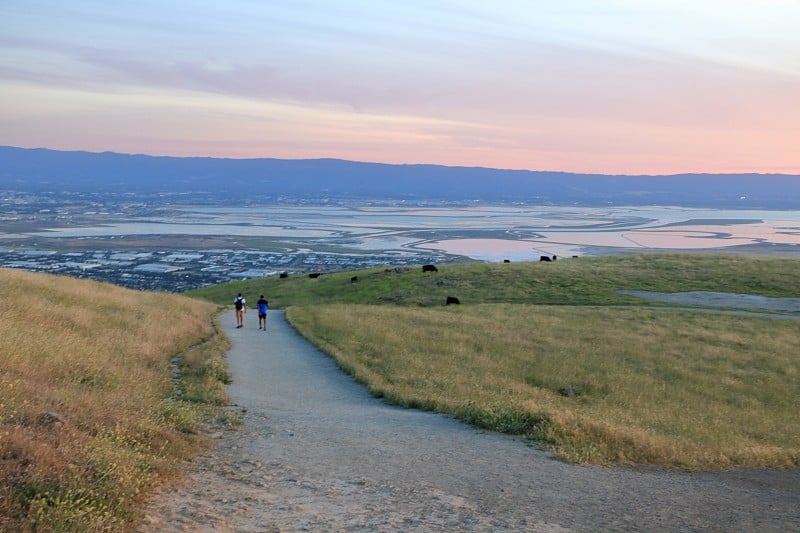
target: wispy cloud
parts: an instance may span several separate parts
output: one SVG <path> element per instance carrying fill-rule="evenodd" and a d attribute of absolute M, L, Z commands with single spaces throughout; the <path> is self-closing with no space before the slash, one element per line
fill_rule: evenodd
<path fill-rule="evenodd" d="M 11 0 L 4 5 L 0 33 L 0 144 L 24 144 L 39 135 L 39 145 L 143 151 L 145 146 L 180 147 L 181 153 L 225 152 L 238 156 L 325 156 L 510 167 L 627 172 L 666 172 L 672 170 L 711 170 L 735 165 L 743 171 L 771 165 L 800 172 L 797 150 L 782 151 L 784 138 L 800 138 L 800 111 L 795 102 L 800 90 L 800 40 L 795 31 L 800 18 L 799 2 L 772 0 L 756 4 L 743 0 L 674 1 L 590 0 L 550 3 L 516 0 L 495 4 L 474 0 L 423 1 L 377 4 L 365 0 L 319 1 L 144 1 L 128 5 L 114 2 Z M 67 128 L 69 116 L 86 138 L 53 133 Z M 43 109 L 57 109 L 58 127 L 48 128 Z M 164 119 L 159 127 L 142 128 L 142 116 Z"/>

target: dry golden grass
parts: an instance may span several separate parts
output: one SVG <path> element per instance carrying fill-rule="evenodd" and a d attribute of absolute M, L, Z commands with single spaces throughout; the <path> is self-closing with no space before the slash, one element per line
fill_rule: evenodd
<path fill-rule="evenodd" d="M 438 309 L 356 305 L 294 307 L 286 310 L 290 321 L 376 394 L 398 404 L 447 412 L 477 425 L 528 436 L 550 446 L 558 456 L 573 462 L 653 464 L 692 469 L 737 467 L 783 467 L 800 465 L 800 338 L 797 321 L 648 309 L 489 304 Z M 568 389 L 575 394 L 569 398 L 558 391 Z"/>
<path fill-rule="evenodd" d="M 217 352 L 224 352 L 225 340 L 214 336 L 210 318 L 217 307 L 181 296 L 125 290 L 116 286 L 61 277 L 0 269 L 0 480 L 0 529 L 77 530 L 83 531 L 124 529 L 134 515 L 143 492 L 162 476 L 173 472 L 176 464 L 198 448 L 200 440 L 192 433 L 203 413 L 188 402 L 174 398 L 170 372 L 170 357 L 203 349 L 202 340 L 211 341 Z M 57 413 L 64 423 L 51 424 L 44 413 Z"/>

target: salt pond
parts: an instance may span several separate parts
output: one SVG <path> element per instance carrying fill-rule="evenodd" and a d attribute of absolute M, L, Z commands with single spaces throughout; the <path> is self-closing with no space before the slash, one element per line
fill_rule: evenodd
<path fill-rule="evenodd" d="M 776 246 L 785 254 L 800 256 L 800 211 L 718 210 L 663 206 L 590 208 L 553 206 L 521 206 L 452 208 L 263 206 L 247 207 L 182 208 L 177 216 L 143 218 L 139 220 L 109 220 L 100 226 L 55 228 L 29 236 L 66 237 L 104 237 L 138 235 L 201 235 L 266 238 L 295 247 L 338 249 L 368 253 L 378 251 L 436 250 L 482 260 L 536 260 L 542 254 L 565 256 L 602 254 L 624 251 L 727 249 L 744 246 L 766 253 Z"/>

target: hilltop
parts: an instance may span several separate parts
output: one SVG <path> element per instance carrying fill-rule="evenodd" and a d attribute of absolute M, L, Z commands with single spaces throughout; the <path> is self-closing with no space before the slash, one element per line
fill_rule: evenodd
<path fill-rule="evenodd" d="M 201 157 L 175 157 L 15 148 L 0 146 L 0 190 L 40 192 L 88 193 L 167 197 L 174 202 L 212 202 L 218 204 L 288 202 L 317 203 L 340 202 L 383 202 L 476 204 L 508 204 L 513 203 L 590 206 L 625 205 L 678 205 L 691 207 L 758 209 L 795 209 L 800 207 L 800 176 L 777 174 L 686 174 L 659 176 L 647 175 L 629 176 L 412 164 L 398 165 L 328 159 L 287 160 L 270 158 L 252 159 L 232 159 Z"/>
<path fill-rule="evenodd" d="M 438 272 L 426 273 L 418 266 L 367 269 L 324 273 L 314 278 L 300 274 L 281 278 L 274 276 L 227 283 L 190 291 L 185 294 L 228 306 L 237 292 L 243 292 L 254 301 L 260 293 L 267 295 L 273 307 L 284 308 L 294 305 L 312 305 L 337 303 L 423 307 L 439 307 L 445 303 L 447 296 L 457 296 L 464 304 L 506 303 L 541 305 L 641 305 L 641 300 L 619 291 L 651 290 L 671 293 L 691 290 L 754 294 L 779 297 L 800 297 L 800 289 L 797 285 L 798 261 L 794 259 L 763 257 L 665 253 L 661 254 L 639 254 L 562 259 L 552 263 L 526 262 L 498 263 L 470 262 L 439 265 Z"/>

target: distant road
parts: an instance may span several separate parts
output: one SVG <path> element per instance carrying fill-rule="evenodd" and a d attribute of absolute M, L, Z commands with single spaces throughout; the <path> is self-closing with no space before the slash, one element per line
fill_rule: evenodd
<path fill-rule="evenodd" d="M 207 528 L 234 531 L 322 530 L 327 531 L 777 531 L 800 530 L 800 470 L 694 473 L 668 472 L 653 468 L 608 468 L 565 464 L 511 437 L 477 430 L 441 415 L 389 406 L 374 398 L 336 367 L 333 361 L 300 337 L 285 321 L 282 311 L 270 311 L 268 332 L 257 330 L 255 313 L 248 314 L 245 329 L 236 329 L 232 314 L 223 316 L 223 325 L 234 342 L 228 358 L 234 381 L 229 390 L 234 402 L 246 410 L 243 429 L 223 435 L 217 448 L 202 458 L 185 489 L 165 496 L 148 522 L 166 531 Z"/>

